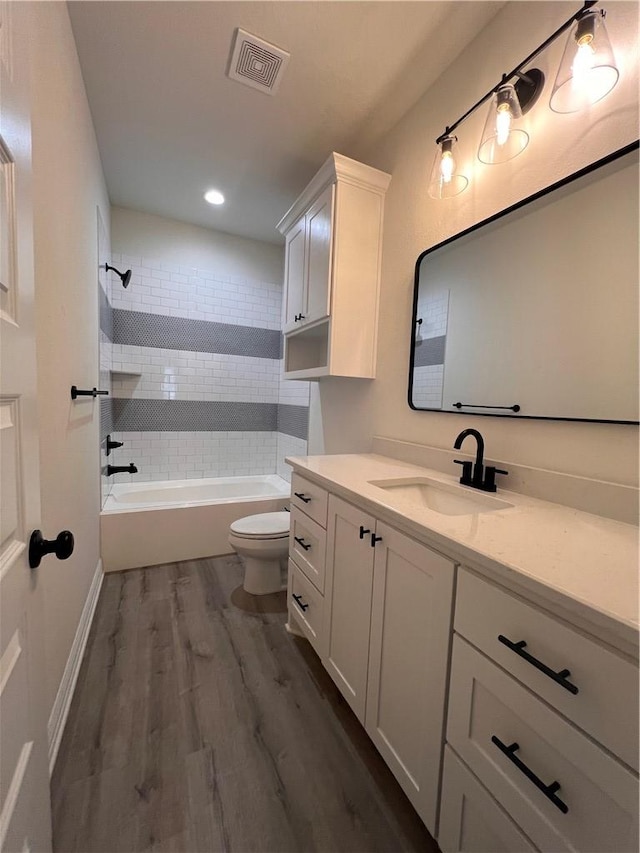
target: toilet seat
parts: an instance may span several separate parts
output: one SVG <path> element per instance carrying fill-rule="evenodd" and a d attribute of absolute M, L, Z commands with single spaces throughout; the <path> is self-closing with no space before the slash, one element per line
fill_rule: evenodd
<path fill-rule="evenodd" d="M 288 537 L 290 526 L 290 516 L 288 512 L 281 512 L 263 513 L 244 517 L 233 522 L 230 526 L 230 530 L 233 535 L 240 538 L 249 540 L 254 539 L 283 539 Z"/>

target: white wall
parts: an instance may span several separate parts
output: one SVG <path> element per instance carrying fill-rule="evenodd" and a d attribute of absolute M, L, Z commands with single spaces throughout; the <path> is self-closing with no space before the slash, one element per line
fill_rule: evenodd
<path fill-rule="evenodd" d="M 426 248 L 638 138 L 638 3 L 606 3 L 608 28 L 621 71 L 621 81 L 609 96 L 585 113 L 558 115 L 548 109 L 548 99 L 565 42 L 564 36 L 534 63 L 548 75 L 544 93 L 531 113 L 532 138 L 528 149 L 515 160 L 499 166 L 484 166 L 474 157 L 486 115 L 484 107 L 459 128 L 461 162 L 472 181 L 463 195 L 440 203 L 427 197 L 427 184 L 435 150 L 434 140 L 471 105 L 576 10 L 576 3 L 510 2 L 388 135 L 380 140 L 360 139 L 346 154 L 393 174 L 386 198 L 377 379 L 371 383 L 340 379 L 324 380 L 313 389 L 309 452 L 368 451 L 373 434 L 449 448 L 462 427 L 472 426 L 482 430 L 491 458 L 624 483 L 633 483 L 638 473 L 638 431 L 636 427 L 604 424 L 522 421 L 411 411 L 406 402 L 414 265 L 418 255 Z"/>
<path fill-rule="evenodd" d="M 39 576 L 44 588 L 48 708 L 53 705 L 99 556 L 99 509 L 98 404 L 94 401 L 73 403 L 70 398 L 70 385 L 91 388 L 98 382 L 97 205 L 108 228 L 109 205 L 91 119 L 65 3 L 32 3 L 32 109 L 34 225 L 42 528 L 46 538 L 54 538 L 61 529 L 70 529 L 75 537 L 75 551 L 67 562 L 51 559 Z"/>
<path fill-rule="evenodd" d="M 220 274 L 233 275 L 269 282 L 282 282 L 284 255 L 282 246 L 251 240 L 142 212 L 113 206 L 111 216 L 112 251 L 125 255 L 149 257 L 158 262 L 176 264 L 215 271 Z"/>

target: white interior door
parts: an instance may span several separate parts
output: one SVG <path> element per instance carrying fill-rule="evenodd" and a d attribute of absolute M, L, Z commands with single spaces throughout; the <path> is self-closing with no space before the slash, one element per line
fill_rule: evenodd
<path fill-rule="evenodd" d="M 31 143 L 29 102 L 28 31 L 30 11 L 28 3 L 0 2 L 0 486 L 0 850 L 4 853 L 51 850 L 51 836 L 46 733 L 46 707 L 41 693 L 44 680 L 42 613 L 37 571 L 30 570 L 28 558 L 29 537 L 40 521 L 36 400 L 36 384 L 31 177 Z"/>

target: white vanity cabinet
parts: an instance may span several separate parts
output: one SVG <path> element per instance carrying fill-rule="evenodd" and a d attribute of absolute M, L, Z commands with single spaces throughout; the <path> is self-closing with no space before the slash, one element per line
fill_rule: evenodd
<path fill-rule="evenodd" d="M 299 632 L 308 639 L 320 657 L 324 658 L 325 651 L 324 616 L 324 594 L 326 535 L 328 492 L 316 484 L 297 474 L 293 474 L 292 479 L 288 574 L 288 588 L 289 630 L 295 633 Z"/>
<path fill-rule="evenodd" d="M 429 829 L 434 833 L 436 824 L 454 574 L 454 563 L 335 495 L 328 496 L 327 549 L 324 613 L 325 656 L 324 664 Z"/>
<path fill-rule="evenodd" d="M 455 568 L 453 562 L 384 523 L 377 522 L 375 532 L 380 538 L 375 547 L 365 728 L 427 827 L 434 835 L 436 827 L 451 621 L 451 613 Z"/>
<path fill-rule="evenodd" d="M 560 853 L 638 853 L 638 735 L 639 701 L 636 614 L 632 600 L 637 594 L 637 532 L 629 526 L 509 493 L 516 510 L 450 518 L 427 509 L 393 509 L 386 495 L 379 499 L 375 482 L 426 476 L 437 479 L 437 473 L 374 455 L 344 455 L 293 460 L 289 626 L 309 638 L 331 676 L 444 853 Z M 621 587 L 612 591 L 599 560 L 605 554 Z M 530 554 L 521 547 L 534 534 L 547 543 Z M 605 620 L 607 607 L 616 615 Z"/>
<path fill-rule="evenodd" d="M 374 550 L 371 546 L 371 537 L 375 528 L 375 519 L 358 508 L 330 494 L 328 507 L 326 584 L 324 626 L 326 645 L 325 667 L 362 724 L 365 720 L 374 559 Z"/>
<path fill-rule="evenodd" d="M 333 153 L 278 225 L 285 238 L 284 318 L 284 378 L 315 379 L 331 375 L 374 378 L 384 197 L 390 178 L 386 173 Z"/>
<path fill-rule="evenodd" d="M 459 569 L 447 729 L 447 749 L 460 764 L 444 777 L 439 843 L 444 853 L 466 850 L 462 824 L 465 819 L 459 787 L 474 778 L 493 801 L 495 832 L 512 822 L 539 851 L 591 851 L 599 853 L 631 853 L 638 850 L 638 780 L 637 776 L 638 676 L 635 664 L 544 612 L 465 569 Z"/>

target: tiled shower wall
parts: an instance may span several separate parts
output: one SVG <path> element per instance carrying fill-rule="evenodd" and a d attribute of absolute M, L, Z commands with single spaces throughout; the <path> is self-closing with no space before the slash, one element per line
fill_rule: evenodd
<path fill-rule="evenodd" d="M 112 264 L 122 270 L 132 268 L 133 274 L 128 289 L 122 288 L 119 278 L 110 272 L 113 333 L 111 351 L 113 377 L 110 409 L 113 434 L 125 445 L 110 455 L 111 464 L 136 464 L 137 475 L 115 475 L 114 481 L 141 481 L 277 473 L 288 478 L 284 455 L 306 453 L 309 383 L 282 381 L 281 284 L 253 281 L 136 257 L 112 255 Z"/>
<path fill-rule="evenodd" d="M 414 364 L 412 388 L 412 403 L 419 408 L 442 409 L 443 401 L 444 373 L 444 361 L 449 309 L 449 292 L 446 288 L 432 294 L 423 287 L 419 293 L 418 306 L 418 318 L 421 322 L 415 340 Z"/>

